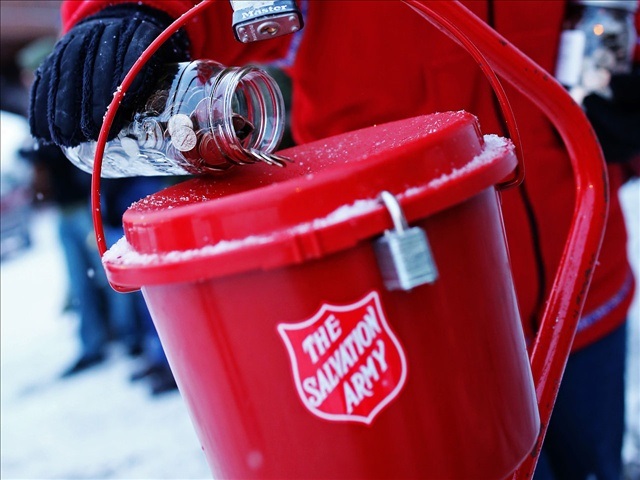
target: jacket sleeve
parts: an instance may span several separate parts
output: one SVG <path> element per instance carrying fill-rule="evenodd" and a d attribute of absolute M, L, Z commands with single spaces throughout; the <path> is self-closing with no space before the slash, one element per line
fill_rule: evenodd
<path fill-rule="evenodd" d="M 207 58 L 231 66 L 236 66 L 252 62 L 267 63 L 283 58 L 286 54 L 290 40 L 291 35 L 245 45 L 235 40 L 232 29 L 232 10 L 228 0 L 213 0 L 199 15 L 187 23 L 185 27 L 191 46 L 191 56 L 195 59 Z M 63 33 L 68 31 L 74 24 L 108 6 L 120 3 L 143 3 L 151 7 L 164 11 L 174 18 L 178 18 L 199 2 L 195 0 L 121 0 L 66 0 L 62 3 L 61 12 Z"/>

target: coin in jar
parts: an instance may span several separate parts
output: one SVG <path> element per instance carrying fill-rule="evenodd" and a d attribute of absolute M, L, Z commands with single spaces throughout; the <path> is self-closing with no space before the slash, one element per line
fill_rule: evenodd
<path fill-rule="evenodd" d="M 200 128 L 206 128 L 209 122 L 211 105 L 211 101 L 209 97 L 206 97 L 199 101 L 196 107 L 193 112 L 192 116 L 194 117 Z"/>
<path fill-rule="evenodd" d="M 193 148 L 182 152 L 182 153 L 186 160 L 188 160 L 190 164 L 195 165 L 202 163 L 202 160 L 199 151 L 198 145 L 197 134 L 196 135 L 196 142 Z"/>
<path fill-rule="evenodd" d="M 171 134 L 171 142 L 175 147 L 178 151 L 185 152 L 191 150 L 195 147 L 197 142 L 197 138 L 195 132 L 190 128 L 186 126 L 179 126 L 174 128 Z"/>
<path fill-rule="evenodd" d="M 207 165 L 221 167 L 228 164 L 228 163 L 224 156 L 219 149 L 212 134 L 208 132 L 205 132 L 200 135 L 199 140 L 198 150 L 202 158 Z"/>
<path fill-rule="evenodd" d="M 160 90 L 151 95 L 145 104 L 145 108 L 146 112 L 153 114 L 157 114 L 162 113 L 164 109 L 168 98 L 168 90 Z"/>
<path fill-rule="evenodd" d="M 241 115 L 234 112 L 231 117 L 232 124 L 236 135 L 239 140 L 243 140 L 249 136 L 253 132 L 255 128 L 251 122 Z"/>
<path fill-rule="evenodd" d="M 188 115 L 184 114 L 175 114 L 168 119 L 167 129 L 170 135 L 174 136 L 174 131 L 180 128 L 185 127 L 189 128 L 189 129 L 193 130 L 193 124 L 191 120 Z"/>
<path fill-rule="evenodd" d="M 138 136 L 138 144 L 144 148 L 160 149 L 162 145 L 164 136 L 162 128 L 158 121 L 148 118 L 143 121 L 141 125 L 141 131 Z"/>

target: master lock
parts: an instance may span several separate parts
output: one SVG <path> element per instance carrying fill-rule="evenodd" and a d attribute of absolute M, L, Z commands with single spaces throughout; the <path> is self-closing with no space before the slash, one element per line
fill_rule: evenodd
<path fill-rule="evenodd" d="M 303 26 L 303 17 L 294 0 L 229 0 L 233 11 L 232 26 L 236 39 L 244 43 L 270 39 L 299 31 Z"/>
<path fill-rule="evenodd" d="M 384 191 L 378 196 L 389 212 L 394 226 L 392 230 L 386 230 L 384 235 L 374 241 L 374 248 L 385 287 L 389 290 L 408 290 L 421 285 L 435 282 L 438 274 L 425 231 L 417 226 L 409 227 L 406 218 L 398 201 L 394 195 L 387 191 Z"/>

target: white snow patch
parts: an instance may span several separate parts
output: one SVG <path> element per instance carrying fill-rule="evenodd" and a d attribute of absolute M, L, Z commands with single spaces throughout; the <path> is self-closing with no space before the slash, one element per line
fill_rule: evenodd
<path fill-rule="evenodd" d="M 365 215 L 380 208 L 381 204 L 379 199 L 359 199 L 350 204 L 341 206 L 324 217 L 319 218 L 293 226 L 278 233 L 263 235 L 255 235 L 240 239 L 223 240 L 213 245 L 207 245 L 199 248 L 151 254 L 139 253 L 123 237 L 107 251 L 103 257 L 103 263 L 122 265 L 137 265 L 141 266 L 158 263 L 177 263 L 186 261 L 196 258 L 206 257 L 252 246 L 269 243 L 283 236 L 290 236 L 324 228 L 348 221 L 359 216 Z M 422 186 L 410 188 L 398 195 L 400 199 L 421 194 L 425 191 L 442 187 L 446 183 L 463 176 L 476 169 L 492 161 L 506 149 L 513 150 L 513 144 L 507 139 L 494 135 L 484 135 L 485 144 L 482 152 L 475 157 L 461 168 L 455 168 Z M 146 202 L 155 205 L 153 200 L 147 198 Z"/>

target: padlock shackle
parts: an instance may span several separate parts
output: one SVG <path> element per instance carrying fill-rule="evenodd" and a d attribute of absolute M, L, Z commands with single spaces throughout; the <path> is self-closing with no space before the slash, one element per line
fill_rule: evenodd
<path fill-rule="evenodd" d="M 394 229 L 400 232 L 403 232 L 409 228 L 408 223 L 400 204 L 397 198 L 393 194 L 388 191 L 382 191 L 379 195 L 379 199 L 385 206 L 389 214 L 393 224 Z"/>

